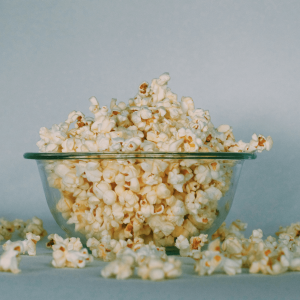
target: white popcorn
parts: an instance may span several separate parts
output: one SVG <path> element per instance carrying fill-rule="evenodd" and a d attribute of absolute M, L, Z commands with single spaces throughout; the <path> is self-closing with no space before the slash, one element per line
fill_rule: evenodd
<path fill-rule="evenodd" d="M 17 251 L 20 253 L 21 253 L 25 254 L 26 250 L 26 241 L 17 241 L 13 242 L 9 240 L 7 242 L 2 245 L 3 250 L 6 251 L 12 250 Z"/>
<path fill-rule="evenodd" d="M 101 181 L 100 183 L 96 184 L 93 185 L 93 191 L 97 198 L 98 197 L 99 199 L 103 199 L 103 196 L 105 192 L 110 190 L 112 189 L 109 183 Z"/>
<path fill-rule="evenodd" d="M 55 234 L 48 236 L 49 242 L 47 245 L 48 247 L 52 247 L 53 251 L 53 256 L 52 265 L 56 268 L 62 268 L 66 267 L 77 268 L 81 268 L 85 267 L 86 263 L 93 261 L 93 256 L 89 255 L 87 249 L 83 248 L 79 238 L 70 238 L 64 239 Z"/>
<path fill-rule="evenodd" d="M 209 244 L 208 250 L 204 252 L 200 260 L 196 263 L 195 267 L 195 271 L 200 275 L 210 275 L 216 271 L 223 270 L 229 275 L 234 275 L 237 273 L 241 273 L 242 260 L 236 260 L 225 257 L 220 251 L 220 240 L 217 239 Z"/>
<path fill-rule="evenodd" d="M 25 226 L 25 222 L 23 220 L 19 219 L 15 219 L 13 222 L 13 225 L 15 229 L 19 231 L 23 230 L 23 229 Z"/>
<path fill-rule="evenodd" d="M 154 281 L 158 281 L 169 278 L 174 278 L 178 277 L 182 274 L 181 267 L 181 262 L 172 257 L 168 258 L 166 262 L 160 258 L 156 257 L 147 257 L 143 262 L 138 265 L 137 272 L 138 276 L 145 280 L 146 279 L 148 279 Z"/>
<path fill-rule="evenodd" d="M 176 240 L 175 246 L 180 250 L 189 250 L 190 246 L 188 239 L 182 235 L 180 235 Z M 181 254 L 179 254 L 182 256 L 185 256 Z"/>
<path fill-rule="evenodd" d="M 186 257 L 191 257 L 195 258 L 199 256 L 201 252 L 201 249 L 208 240 L 207 239 L 207 235 L 203 234 L 198 235 L 200 236 L 191 237 L 189 242 L 187 238 L 182 235 L 179 236 L 176 240 L 175 246 L 180 250 L 180 255 Z"/>
<path fill-rule="evenodd" d="M 25 238 L 27 233 L 31 232 L 31 233 L 35 235 L 40 236 L 41 239 L 45 236 L 47 235 L 47 231 L 43 228 L 43 221 L 40 219 L 36 217 L 33 217 L 30 221 L 30 219 L 25 222 L 25 226 L 24 228 L 20 230 L 20 235 Z"/>
<path fill-rule="evenodd" d="M 111 190 L 106 190 L 108 191 L 105 191 L 103 195 L 103 199 L 104 203 L 108 205 L 112 205 L 117 200 L 117 196 L 115 192 Z"/>
<path fill-rule="evenodd" d="M 158 198 L 165 199 L 171 196 L 171 193 L 167 186 L 163 183 L 160 183 L 156 188 L 156 193 Z"/>
<path fill-rule="evenodd" d="M 99 163 L 97 162 L 89 162 L 87 163 L 81 162 L 80 161 L 76 167 L 76 176 L 80 176 L 81 175 L 89 181 L 92 182 L 98 182 L 101 180 L 102 176 L 102 172 L 98 169 L 99 167 Z"/>
<path fill-rule="evenodd" d="M 250 240 L 253 242 L 259 243 L 258 242 L 262 241 L 263 233 L 261 229 L 256 229 L 258 230 L 253 230 L 251 237 L 250 235 Z"/>
<path fill-rule="evenodd" d="M 115 181 L 116 172 L 114 170 L 106 168 L 103 172 L 103 179 L 106 181 L 104 182 L 111 183 Z"/>
<path fill-rule="evenodd" d="M 0 224 L 0 241 L 4 239 L 8 240 L 9 239 L 10 239 L 12 234 L 14 230 L 14 227 L 6 227 L 7 224 L 4 224 L 1 222 L 1 220 L 3 221 L 3 220 L 2 218 L 0 221 L 2 224 L 1 226 Z"/>
<path fill-rule="evenodd" d="M 83 246 L 79 238 L 75 238 L 73 237 L 64 239 L 57 234 L 50 234 L 48 237 L 49 242 L 46 245 L 47 248 L 53 248 L 54 245 L 61 244 L 68 250 L 72 250 L 77 251 L 81 250 Z"/>
<path fill-rule="evenodd" d="M 87 262 L 91 262 L 93 260 L 92 256 L 88 254 L 88 252 L 85 248 L 80 250 L 81 251 L 74 251 L 65 249 L 63 245 L 53 251 L 53 256 L 52 265 L 56 268 L 61 268 L 65 267 L 74 268 L 84 268 Z"/>
<path fill-rule="evenodd" d="M 123 174 L 119 173 L 120 174 L 117 174 L 115 178 L 115 182 L 117 185 L 124 186 L 125 184 L 125 176 Z"/>
<path fill-rule="evenodd" d="M 229 254 L 230 258 L 234 257 L 235 258 L 241 258 L 243 250 L 243 248 L 239 240 L 235 237 L 230 237 L 230 236 L 223 242 L 222 246 L 222 250 L 227 253 Z"/>
<path fill-rule="evenodd" d="M 180 192 L 183 192 L 183 185 L 185 182 L 185 178 L 183 174 L 179 174 L 178 175 L 179 171 L 178 169 L 174 169 L 173 171 L 169 172 L 168 177 L 168 183 L 172 184 L 175 189 Z"/>
<path fill-rule="evenodd" d="M 212 186 L 205 190 L 205 191 L 208 197 L 212 200 L 219 200 L 222 196 L 222 194 L 220 190 Z"/>
<path fill-rule="evenodd" d="M 101 270 L 101 275 L 106 278 L 112 277 L 116 277 L 116 279 L 126 279 L 132 276 L 134 271 L 134 265 L 135 261 L 133 257 L 131 256 L 124 255 L 111 262 Z"/>
<path fill-rule="evenodd" d="M 176 162 L 169 159 L 119 159 L 115 160 L 105 159 L 94 160 L 82 159 L 45 162 L 48 184 L 62 193 L 56 207 L 68 224 L 74 224 L 74 229 L 87 237 L 102 240 L 104 231 L 108 232 L 111 240 L 143 237 L 162 246 L 174 245 L 174 238 L 182 235 L 188 238 L 195 237 L 199 238 L 200 231 L 206 230 L 211 227 L 218 215 L 218 202 L 230 188 L 233 164 L 220 160 L 180 160 Z M 112 99 L 110 105 L 101 107 L 95 97 L 91 97 L 89 110 L 94 116 L 90 118 L 78 111 L 71 112 L 65 122 L 55 125 L 51 129 L 41 128 L 40 133 L 41 139 L 37 144 L 41 152 L 112 152 L 116 153 L 163 152 L 258 152 L 272 149 L 272 138 L 254 134 L 250 142 L 235 141 L 230 125 L 222 125 L 217 128 L 211 123 L 209 111 L 196 108 L 192 97 L 182 97 L 180 103 L 176 95 L 167 86 L 170 77 L 168 73 L 164 73 L 158 78 L 152 80 L 151 84 L 144 82 L 139 86 L 137 95 L 126 103 Z M 24 233 L 20 223 L 22 236 L 29 232 L 44 237 L 42 226 L 35 224 L 24 224 Z M 230 235 L 242 236 L 239 229 L 232 227 L 226 231 L 215 233 L 223 237 Z M 8 227 L 0 225 L 0 239 L 10 238 Z M 189 251 L 190 256 L 198 255 L 201 251 L 194 240 Z M 113 246 L 101 242 L 104 246 L 99 255 L 111 258 L 107 251 Z"/>
<path fill-rule="evenodd" d="M 0 271 L 12 272 L 12 273 L 16 274 L 22 271 L 18 268 L 18 267 L 20 259 L 18 255 L 19 255 L 19 252 L 15 250 L 11 249 L 4 251 L 4 252 L 0 257 Z"/>
<path fill-rule="evenodd" d="M 29 256 L 35 256 L 36 254 L 36 243 L 40 240 L 40 236 L 34 235 L 33 233 L 29 232 L 30 233 L 26 233 L 26 240 L 24 241 L 25 243 L 25 251 L 27 251 Z"/>

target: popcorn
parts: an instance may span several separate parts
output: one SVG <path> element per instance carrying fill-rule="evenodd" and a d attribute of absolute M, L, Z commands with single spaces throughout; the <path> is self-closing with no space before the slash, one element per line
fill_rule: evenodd
<path fill-rule="evenodd" d="M 13 225 L 15 229 L 16 230 L 20 231 L 24 229 L 25 225 L 25 222 L 23 220 L 19 219 L 15 219 L 13 222 Z"/>
<path fill-rule="evenodd" d="M 148 279 L 156 281 L 164 279 L 177 277 L 181 275 L 181 262 L 173 258 L 170 258 L 166 256 L 164 248 L 157 247 L 151 242 L 147 245 L 144 244 L 142 239 L 134 239 L 134 241 L 128 240 L 126 246 L 126 242 L 121 240 L 120 241 L 110 240 L 110 246 L 115 247 L 112 251 L 116 253 L 115 259 L 102 269 L 101 274 L 104 278 L 113 277 L 117 279 L 127 279 L 133 275 L 135 267 L 137 266 L 137 274 L 143 279 Z M 90 239 L 88 242 L 91 247 L 97 246 L 99 242 L 94 239 Z M 122 242 L 123 246 L 120 245 Z"/>
<path fill-rule="evenodd" d="M 232 259 L 224 256 L 221 252 L 220 244 L 220 240 L 216 238 L 216 240 L 210 243 L 207 251 L 204 251 L 201 258 L 196 262 L 195 267 L 195 271 L 200 275 L 210 275 L 216 271 L 222 270 L 229 275 L 234 275 L 238 273 L 241 273 L 242 261 L 241 259 Z"/>
<path fill-rule="evenodd" d="M 47 231 L 43 228 L 43 221 L 40 219 L 36 217 L 33 217 L 30 221 L 30 219 L 25 222 L 25 224 L 24 228 L 20 230 L 20 235 L 25 238 L 27 233 L 31 232 L 32 234 L 40 236 L 40 238 L 42 238 L 47 235 Z"/>
<path fill-rule="evenodd" d="M 0 271 L 11 272 L 15 274 L 16 274 L 22 271 L 18 268 L 18 266 L 20 261 L 19 252 L 15 250 L 11 249 L 10 249 L 6 251 L 0 256 Z"/>
<path fill-rule="evenodd" d="M 2 225 L 0 225 L 0 241 L 4 239 L 6 239 L 7 240 L 11 238 L 11 232 L 10 232 Z"/>
<path fill-rule="evenodd" d="M 24 254 L 27 252 L 29 256 L 35 256 L 36 254 L 36 243 L 40 240 L 40 236 L 38 236 L 30 232 L 29 232 L 27 233 L 26 234 L 26 238 L 24 241 L 20 241 L 12 242 L 10 240 L 8 241 L 2 246 L 5 251 L 14 250 Z"/>
<path fill-rule="evenodd" d="M 15 229 L 14 224 L 14 222 L 11 222 L 7 220 L 4 218 L 0 218 L 0 222 L 1 226 L 3 226 L 8 232 L 13 233 Z"/>
<path fill-rule="evenodd" d="M 145 280 L 145 279 L 149 279 L 153 281 L 158 281 L 169 278 L 174 278 L 178 277 L 182 274 L 181 267 L 181 261 L 177 260 L 173 257 L 169 257 L 166 262 L 156 257 L 149 257 L 138 266 L 137 271 L 138 276 Z"/>
<path fill-rule="evenodd" d="M 81 250 L 83 246 L 79 238 L 77 238 L 73 237 L 64 239 L 57 234 L 50 234 L 48 237 L 49 242 L 47 244 L 46 242 L 46 247 L 49 248 L 53 248 L 53 246 L 59 244 L 63 244 L 66 248 L 68 250 L 72 250 L 77 251 Z"/>
<path fill-rule="evenodd" d="M 109 242 L 101 242 L 104 236 L 109 235 L 111 240 L 143 238 L 148 242 L 153 241 L 159 246 L 174 245 L 176 237 L 182 235 L 188 239 L 199 236 L 200 232 L 208 229 L 213 225 L 218 214 L 218 202 L 230 188 L 234 164 L 225 160 L 197 160 L 137 159 L 97 160 L 81 159 L 44 162 L 49 185 L 59 190 L 62 195 L 56 207 L 68 224 L 74 224 L 74 229 L 89 238 L 96 238 L 102 244 L 95 246 L 99 257 L 109 260 L 114 258 L 109 253 Z M 117 153 L 164 152 L 259 152 L 272 149 L 272 138 L 254 134 L 250 142 L 236 141 L 230 125 L 221 125 L 215 129 L 207 110 L 196 109 L 192 97 L 182 97 L 180 102 L 167 85 L 170 78 L 169 73 L 164 73 L 158 78 L 152 80 L 151 84 L 144 82 L 139 86 L 137 95 L 126 103 L 112 99 L 109 107 L 100 105 L 95 97 L 91 97 L 89 110 L 94 116 L 90 118 L 78 111 L 71 112 L 65 121 L 48 129 L 43 127 L 40 131 L 41 140 L 37 144 L 41 152 L 112 152 Z M 42 225 L 33 221 L 20 226 L 23 236 L 28 232 L 44 237 Z M 220 230 L 215 236 L 235 235 L 242 230 L 231 227 L 228 232 Z M 0 239 L 10 236 L 0 227 Z M 200 249 L 190 249 L 192 254 Z"/>
<path fill-rule="evenodd" d="M 48 239 L 50 239 L 50 245 L 48 242 L 47 247 L 51 246 L 53 250 L 53 256 L 52 265 L 56 268 L 62 268 L 66 267 L 73 268 L 81 268 L 85 267 L 86 263 L 93 261 L 93 256 L 89 255 L 87 249 L 83 248 L 81 243 L 78 239 L 74 238 L 63 239 L 56 234 L 48 236 Z"/>
<path fill-rule="evenodd" d="M 134 271 L 134 267 L 135 261 L 133 257 L 127 255 L 123 255 L 112 262 L 110 263 L 105 267 L 101 270 L 101 275 L 106 278 L 112 277 L 116 277 L 116 279 L 126 279 L 132 276 Z"/>
<path fill-rule="evenodd" d="M 85 267 L 86 263 L 93 261 L 93 256 L 89 255 L 87 249 L 83 249 L 79 251 L 70 251 L 66 250 L 63 246 L 59 246 L 61 247 L 53 251 L 53 256 L 52 265 L 56 268 L 61 268 L 65 267 L 74 268 L 81 268 Z"/>
<path fill-rule="evenodd" d="M 17 251 L 20 253 L 21 253 L 25 254 L 26 250 L 26 241 L 19 241 L 13 242 L 9 240 L 7 242 L 2 245 L 3 250 L 6 251 L 12 250 Z"/>
<path fill-rule="evenodd" d="M 176 239 L 176 241 L 175 245 L 180 251 L 180 255 L 184 257 L 190 257 L 195 258 L 199 256 L 201 252 L 201 249 L 205 244 L 208 240 L 207 239 L 208 234 L 200 234 L 199 236 L 195 236 L 190 238 L 190 243 L 188 240 L 185 236 L 181 235 Z"/>

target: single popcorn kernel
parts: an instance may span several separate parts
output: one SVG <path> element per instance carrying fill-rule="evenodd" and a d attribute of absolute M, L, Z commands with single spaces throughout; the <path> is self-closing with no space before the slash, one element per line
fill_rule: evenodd
<path fill-rule="evenodd" d="M 207 110 L 196 109 L 192 97 L 182 97 L 180 102 L 168 86 L 169 74 L 165 73 L 150 83 L 143 82 L 139 85 L 138 93 L 126 103 L 112 99 L 110 105 L 101 107 L 95 97 L 91 97 L 89 110 L 94 117 L 87 117 L 79 111 L 72 111 L 65 122 L 55 125 L 50 130 L 44 127 L 39 130 L 41 139 L 37 144 L 41 153 L 98 153 L 102 155 L 114 155 L 103 159 L 83 158 L 39 161 L 46 171 L 49 187 L 59 191 L 60 197 L 56 203 L 56 209 L 66 221 L 66 226 L 82 234 L 88 239 L 104 240 L 109 238 L 115 240 L 133 240 L 141 237 L 147 245 L 150 241 L 162 247 L 174 246 L 180 236 L 185 238 L 186 248 L 179 248 L 184 255 L 193 257 L 199 255 L 199 251 L 206 241 L 201 235 L 212 227 L 230 208 L 233 198 L 228 195 L 236 172 L 236 162 L 224 159 L 171 158 L 173 153 L 189 155 L 194 153 L 259 152 L 271 149 L 273 142 L 271 138 L 253 134 L 250 142 L 235 141 L 230 125 L 221 125 L 215 129 Z M 98 255 L 111 259 L 112 247 L 106 241 L 97 246 Z M 32 227 L 35 235 L 45 236 L 42 225 L 34 219 L 33 224 L 26 224 L 24 234 Z M 54 264 L 60 267 L 61 252 L 69 251 L 62 247 L 55 255 Z M 8 237 L 13 227 L 7 225 L 5 230 L 0 228 L 0 237 Z M 163 271 L 154 269 L 146 277 L 160 278 Z M 142 154 L 146 152 L 154 155 L 150 160 Z M 47 247 L 55 247 L 55 242 L 51 238 Z M 141 273 L 148 270 L 148 266 L 142 266 Z M 208 257 L 208 263 L 219 258 Z M 220 206 L 222 199 L 226 199 L 226 205 Z M 224 233 L 214 235 L 223 239 Z M 155 159 L 156 153 L 165 155 Z M 120 260 L 120 267 L 125 263 Z M 189 242 L 192 237 L 198 238 Z M 130 156 L 121 157 L 125 154 Z"/>

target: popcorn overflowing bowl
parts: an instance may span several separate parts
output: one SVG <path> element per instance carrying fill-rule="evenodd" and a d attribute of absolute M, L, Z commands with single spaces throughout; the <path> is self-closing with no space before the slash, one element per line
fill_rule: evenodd
<path fill-rule="evenodd" d="M 256 152 L 269 151 L 273 144 L 272 137 L 254 133 L 249 143 L 235 140 L 232 127 L 226 124 L 215 127 L 211 120 L 209 111 L 196 108 L 192 97 L 182 97 L 180 102 L 168 86 L 170 78 L 169 73 L 164 73 L 158 78 L 153 79 L 151 84 L 145 81 L 139 85 L 138 93 L 126 103 L 113 98 L 108 106 L 101 106 L 96 97 L 91 97 L 89 109 L 93 116 L 87 116 L 79 111 L 72 111 L 64 121 L 49 128 L 42 127 L 39 132 L 41 138 L 37 143 L 40 153 L 26 153 L 23 157 L 37 160 L 48 205 L 57 223 L 71 236 L 81 237 L 83 242 L 90 238 L 101 239 L 109 236 L 113 241 L 143 239 L 146 244 L 152 241 L 158 246 L 173 247 L 179 235 L 189 238 L 204 233 L 212 235 L 224 221 L 232 204 L 242 166 L 244 159 L 256 159 Z"/>
<path fill-rule="evenodd" d="M 47 202 L 51 212 L 58 225 L 71 237 L 80 237 L 84 244 L 88 238 L 101 239 L 102 235 L 108 233 L 113 238 L 126 240 L 138 237 L 144 239 L 145 243 L 152 241 L 158 246 L 164 246 L 171 252 L 178 236 L 183 235 L 188 238 L 204 233 L 210 237 L 219 227 L 227 216 L 232 204 L 244 160 L 257 158 L 255 153 L 207 152 L 184 152 L 172 153 L 168 152 L 96 153 L 73 153 L 24 153 L 24 159 L 36 159 Z"/>

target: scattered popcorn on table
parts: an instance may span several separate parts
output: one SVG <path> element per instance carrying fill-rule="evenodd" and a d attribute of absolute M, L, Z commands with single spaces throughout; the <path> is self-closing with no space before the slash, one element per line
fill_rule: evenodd
<path fill-rule="evenodd" d="M 47 248 L 53 248 L 54 245 L 59 244 L 63 244 L 68 250 L 72 250 L 77 251 L 81 250 L 83 246 L 80 240 L 80 238 L 77 238 L 73 237 L 64 239 L 57 234 L 51 234 L 48 236 L 49 242 L 45 244 Z"/>
<path fill-rule="evenodd" d="M 181 276 L 182 272 L 181 267 L 181 261 L 176 259 L 173 257 L 168 257 L 165 262 L 163 259 L 156 257 L 147 257 L 143 262 L 138 265 L 137 272 L 138 276 L 145 280 L 145 279 L 149 279 L 153 281 L 157 281 L 171 278 L 175 278 Z"/>
<path fill-rule="evenodd" d="M 26 234 L 26 239 L 23 241 L 19 241 L 11 242 L 10 240 L 8 241 L 2 246 L 5 251 L 12 250 L 14 250 L 24 254 L 27 252 L 29 256 L 35 256 L 36 254 L 36 243 L 40 240 L 40 236 L 34 235 L 33 233 L 29 232 L 27 233 Z"/>
<path fill-rule="evenodd" d="M 300 271 L 300 246 L 299 223 L 292 224 L 284 228 L 280 227 L 277 233 L 278 239 L 269 235 L 264 241 L 262 229 L 253 230 L 251 235 L 248 240 L 240 232 L 245 229 L 247 225 L 239 220 L 233 222 L 227 229 L 224 222 L 213 236 L 213 238 L 219 237 L 209 244 L 208 250 L 202 252 L 193 258 L 196 260 L 195 270 L 201 275 L 209 275 L 216 271 L 222 270 L 231 276 L 241 272 L 241 267 L 248 268 L 250 273 L 256 273 L 260 272 L 264 274 L 275 275 L 283 273 L 287 271 Z M 175 245 L 181 250 L 188 248 L 187 241 L 182 236 Z M 220 238 L 223 242 L 221 246 L 220 242 Z"/>
<path fill-rule="evenodd" d="M 85 248 L 81 249 L 82 245 L 79 240 L 80 244 L 78 243 L 78 239 L 72 238 L 63 239 L 55 233 L 52 238 L 50 234 L 50 241 L 53 240 L 54 242 L 51 246 L 53 250 L 53 256 L 52 265 L 56 268 L 62 268 L 66 267 L 73 268 L 81 268 L 85 267 L 86 263 L 94 261 L 92 255 L 89 255 L 88 250 Z M 81 250 L 71 250 L 75 248 Z"/>
<path fill-rule="evenodd" d="M 104 278 L 113 277 L 117 279 L 126 279 L 132 277 L 134 273 L 135 267 L 137 267 L 137 275 L 143 279 L 147 279 L 155 281 L 171 278 L 175 278 L 180 276 L 182 272 L 181 269 L 181 262 L 175 258 L 166 256 L 164 248 L 157 247 L 151 242 L 147 245 L 142 245 L 134 251 L 127 246 L 118 251 L 115 256 L 116 258 L 102 269 L 101 274 Z"/>
<path fill-rule="evenodd" d="M 0 241 L 4 239 L 7 240 L 9 240 L 10 239 L 12 234 L 15 230 L 14 223 L 7 220 L 4 218 L 0 218 Z"/>
<path fill-rule="evenodd" d="M 104 235 L 109 235 L 112 240 L 121 240 L 143 238 L 146 244 L 152 241 L 159 247 L 174 246 L 176 238 L 182 235 L 189 239 L 210 228 L 219 214 L 218 202 L 228 191 L 233 173 L 234 162 L 223 160 L 181 160 L 177 161 L 157 159 L 101 160 L 78 159 L 72 160 L 44 161 L 50 187 L 57 189 L 62 193 L 56 207 L 69 224 L 74 224 L 74 229 L 89 238 L 95 238 L 100 244 L 90 241 L 94 253 L 105 260 L 115 259 L 107 237 L 102 241 Z M 195 108 L 193 98 L 183 96 L 180 101 L 167 85 L 170 78 L 169 73 L 164 73 L 150 84 L 143 82 L 140 86 L 136 96 L 126 103 L 112 99 L 109 107 L 100 105 L 95 97 L 90 98 L 90 110 L 94 117 L 87 117 L 79 111 L 72 111 L 65 121 L 48 129 L 44 127 L 39 130 L 41 139 L 37 144 L 41 152 L 112 152 L 117 153 L 144 152 L 259 152 L 271 149 L 273 143 L 271 137 L 253 134 L 250 143 L 236 142 L 230 125 L 220 125 L 217 129 L 213 125 L 208 111 Z M 200 249 L 192 249 L 196 253 Z M 32 231 L 34 234 L 43 235 Z"/>
<path fill-rule="evenodd" d="M 241 274 L 242 268 L 248 268 L 250 273 L 261 273 L 271 275 L 277 275 L 289 271 L 300 271 L 300 236 L 299 231 L 300 223 L 294 223 L 286 227 L 280 227 L 276 234 L 278 238 L 269 236 L 264 240 L 262 229 L 254 229 L 251 235 L 247 240 L 241 232 L 247 227 L 246 223 L 236 220 L 227 228 L 225 223 L 217 230 L 208 246 L 207 250 L 201 251 L 203 246 L 208 242 L 207 235 L 192 236 L 189 241 L 184 235 L 179 235 L 176 239 L 175 245 L 180 251 L 181 256 L 192 257 L 195 261 L 195 271 L 200 275 L 210 275 L 216 272 L 224 272 L 229 275 Z M 136 269 L 137 276 L 154 281 L 180 277 L 182 273 L 180 260 L 167 256 L 164 247 L 157 247 L 152 240 L 145 244 L 143 238 L 112 239 L 108 231 L 103 230 L 101 239 L 90 238 L 87 243 L 94 256 L 110 262 L 100 271 L 103 277 L 114 277 L 118 279 L 126 279 L 132 277 Z M 52 265 L 57 268 L 69 267 L 74 268 L 84 268 L 87 262 L 92 262 L 93 258 L 83 246 L 79 238 L 72 237 L 64 239 L 56 234 L 50 234 L 48 238 L 49 240 L 46 246 L 53 249 L 53 256 Z M 26 232 L 26 240 L 13 242 L 9 240 L 3 245 L 4 252 L 0 257 L 0 271 L 19 273 L 18 265 L 21 259 L 19 254 L 28 252 L 29 255 L 36 255 L 36 244 L 41 238 L 31 232 Z M 17 224 L 23 224 L 21 220 L 11 222 L 1 218 L 1 225 L 7 229 L 7 233 L 23 227 Z M 32 223 L 28 221 L 24 228 Z"/>
<path fill-rule="evenodd" d="M 184 257 L 190 257 L 194 258 L 198 257 L 201 251 L 201 249 L 208 240 L 207 239 L 208 234 L 199 234 L 201 235 L 195 237 L 191 237 L 189 242 L 187 238 L 182 235 L 179 236 L 176 240 L 175 246 L 180 250 L 180 255 Z"/>
<path fill-rule="evenodd" d="M 41 239 L 45 236 L 47 235 L 47 231 L 43 228 L 43 221 L 37 217 L 32 217 L 34 218 L 27 220 L 28 221 L 24 222 L 24 225 L 21 225 L 19 231 L 20 236 L 24 237 L 25 238 L 27 233 L 31 232 L 32 233 L 36 235 L 40 236 Z M 19 219 L 18 221 L 20 221 Z"/>
<path fill-rule="evenodd" d="M 25 222 L 24 221 L 20 219 L 16 219 L 13 221 L 9 221 L 4 218 L 0 218 L 0 241 L 4 239 L 9 240 L 11 239 L 12 234 L 16 231 L 18 231 L 20 236 L 24 238 L 26 238 L 32 241 L 37 241 L 48 233 L 46 231 L 43 227 L 43 221 L 37 217 L 33 217 L 30 221 L 30 219 Z M 28 233 L 31 233 L 30 238 L 26 237 Z M 40 236 L 38 240 L 36 240 L 36 236 Z M 31 251 L 35 252 L 34 250 Z"/>
<path fill-rule="evenodd" d="M 6 251 L 0 256 L 0 271 L 9 272 L 16 274 L 22 271 L 18 268 L 18 267 L 20 260 L 19 251 L 13 250 L 14 249 L 10 249 Z"/>
<path fill-rule="evenodd" d="M 209 244 L 207 251 L 204 251 L 200 259 L 196 261 L 195 270 L 200 275 L 210 275 L 214 272 L 219 270 L 223 270 L 225 272 L 229 275 L 234 275 L 238 273 L 241 273 L 242 269 L 242 259 L 232 258 L 228 258 L 221 252 L 220 241 L 221 240 L 217 239 Z"/>
<path fill-rule="evenodd" d="M 133 276 L 134 271 L 135 261 L 134 257 L 127 255 L 126 255 L 119 257 L 111 262 L 101 270 L 101 275 L 106 278 L 113 277 L 117 279 L 126 279 Z"/>

